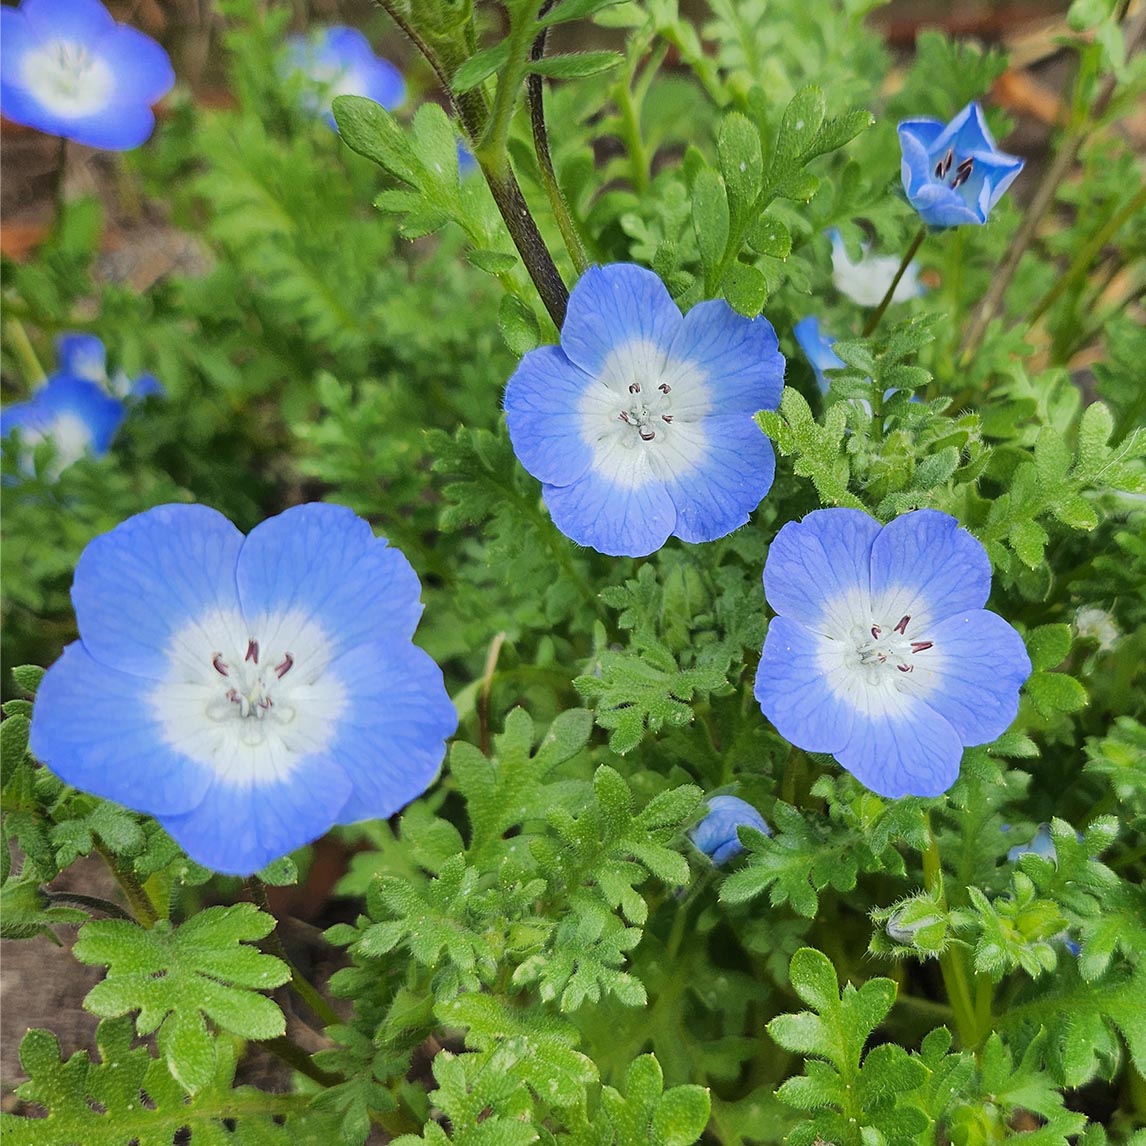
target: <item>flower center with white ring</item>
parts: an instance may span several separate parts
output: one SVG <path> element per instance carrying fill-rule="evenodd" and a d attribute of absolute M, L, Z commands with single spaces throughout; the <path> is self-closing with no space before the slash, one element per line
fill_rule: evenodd
<path fill-rule="evenodd" d="M 912 640 L 907 631 L 911 621 L 910 615 L 905 615 L 892 627 L 873 623 L 868 627 L 858 626 L 852 632 L 858 666 L 870 674 L 895 671 L 906 675 L 915 672 L 915 656 L 933 648 L 933 642 L 925 640 Z"/>
<path fill-rule="evenodd" d="M 105 61 L 94 54 L 84 45 L 69 41 L 57 40 L 42 46 L 24 56 L 21 65 L 21 78 L 26 89 L 51 113 L 71 118 L 81 118 L 101 112 L 109 103 L 116 86 L 115 76 Z"/>

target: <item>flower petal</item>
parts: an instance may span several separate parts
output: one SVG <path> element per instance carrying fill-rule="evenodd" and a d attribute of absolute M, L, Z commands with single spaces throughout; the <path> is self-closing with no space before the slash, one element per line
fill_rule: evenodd
<path fill-rule="evenodd" d="M 925 694 L 925 702 L 952 726 L 965 746 L 988 743 L 1006 731 L 1017 715 L 1020 688 L 1031 673 L 1031 663 L 1023 641 L 1018 632 L 997 614 L 984 610 L 975 610 L 949 617 L 928 629 L 928 635 L 939 655 L 932 670 L 937 678 L 936 687 Z"/>
<path fill-rule="evenodd" d="M 681 473 L 666 481 L 665 487 L 676 508 L 677 518 L 673 532 L 685 542 L 700 543 L 722 537 L 744 524 L 771 487 L 774 475 L 775 461 L 771 443 L 748 414 L 706 418 L 694 427 L 684 424 L 679 427 L 680 435 L 701 431 L 705 440 L 698 468 Z"/>
<path fill-rule="evenodd" d="M 984 548 L 953 516 L 934 510 L 923 509 L 904 514 L 885 526 L 871 548 L 871 595 L 873 615 L 888 618 L 906 616 L 913 618 L 912 631 L 921 635 L 916 639 L 931 639 L 929 626 L 955 614 L 983 608 L 991 589 L 991 564 Z"/>
<path fill-rule="evenodd" d="M 94 539 L 82 553 L 74 578 L 72 598 L 86 650 L 104 666 L 157 681 L 168 676 L 171 638 L 191 625 L 210 622 L 226 631 L 235 630 L 239 619 L 239 601 L 234 574 L 244 536 L 222 514 L 200 505 L 163 505 L 134 516 L 110 532 Z M 245 648 L 247 632 L 233 631 L 234 647 Z"/>
<path fill-rule="evenodd" d="M 59 336 L 56 341 L 56 347 L 58 370 L 69 375 L 98 383 L 104 382 L 107 376 L 105 346 L 99 338 L 91 334 L 75 333 Z"/>
<path fill-rule="evenodd" d="M 593 376 L 599 375 L 609 355 L 625 343 L 647 344 L 650 356 L 661 360 L 682 321 L 682 316 L 659 277 L 651 271 L 635 265 L 622 263 L 590 267 L 572 289 L 561 334 L 561 346 L 571 361 Z"/>
<path fill-rule="evenodd" d="M 334 824 L 338 811 L 349 795 L 351 785 L 343 770 L 327 755 L 304 758 L 290 773 L 277 780 L 252 784 L 230 784 L 217 779 L 196 808 L 183 814 L 157 817 L 165 828 L 193 860 L 213 870 L 233 875 L 248 875 L 324 834 Z"/>
<path fill-rule="evenodd" d="M 607 479 L 591 469 L 584 477 L 567 486 L 543 485 L 543 497 L 556 526 L 575 542 L 612 556 L 644 556 L 660 548 L 674 529 L 678 514 L 663 484 L 650 475 L 644 453 L 635 451 L 641 467 L 630 484 Z"/>
<path fill-rule="evenodd" d="M 365 88 L 362 94 L 386 108 L 397 108 L 404 102 L 406 94 L 405 81 L 400 71 L 389 61 L 380 57 L 374 57 L 368 69 L 364 72 Z"/>
<path fill-rule="evenodd" d="M 91 45 L 115 29 L 116 23 L 102 3 L 97 0 L 24 0 L 18 11 L 40 40 L 64 40 Z"/>
<path fill-rule="evenodd" d="M 248 626 L 271 646 L 280 647 L 273 634 L 285 618 L 295 627 L 301 618 L 311 620 L 324 632 L 332 658 L 349 648 L 383 639 L 409 640 L 422 613 L 419 579 L 405 556 L 375 535 L 368 524 L 348 508 L 318 502 L 294 507 L 257 525 L 247 537 L 237 562 L 236 581 Z"/>
<path fill-rule="evenodd" d="M 179 813 L 197 806 L 211 782 L 211 773 L 165 743 L 160 717 L 149 703 L 139 678 L 116 670 L 95 660 L 80 641 L 67 645 L 62 656 L 48 670 L 40 686 L 33 712 L 30 741 L 33 754 L 66 782 L 85 791 L 150 814 Z"/>
<path fill-rule="evenodd" d="M 943 131 L 943 124 L 936 120 L 920 119 L 900 122 L 896 129 L 901 149 L 901 177 L 905 192 L 914 205 L 914 195 L 931 181 L 931 155 L 933 143 Z"/>
<path fill-rule="evenodd" d="M 175 76 L 168 54 L 155 40 L 132 27 L 121 24 L 110 34 L 102 38 L 95 49 L 116 76 L 117 84 L 114 99 L 117 114 L 124 105 L 139 103 L 153 105 L 169 92 L 174 85 Z"/>
<path fill-rule="evenodd" d="M 504 401 L 510 438 L 516 455 L 526 470 L 541 481 L 557 485 L 567 485 L 581 477 L 592 462 L 594 452 L 578 430 L 582 420 L 578 413 L 588 390 L 600 389 L 607 398 L 609 391 L 573 364 L 559 347 L 547 346 L 527 352 L 507 384 Z"/>
<path fill-rule="evenodd" d="M 849 742 L 856 717 L 855 708 L 831 688 L 824 661 L 825 638 L 782 616 L 777 616 L 770 621 L 755 681 L 754 694 L 763 712 L 784 738 L 806 751 L 836 752 Z"/>
<path fill-rule="evenodd" d="M 361 646 L 340 658 L 330 668 L 339 677 L 350 700 L 338 723 L 338 735 L 329 752 L 352 781 L 353 789 L 335 818 L 339 824 L 390 816 L 426 790 L 437 777 L 445 752 L 445 742 L 457 728 L 457 713 L 446 691 L 440 667 L 422 650 L 412 644 Z"/>
<path fill-rule="evenodd" d="M 95 382 L 62 374 L 54 374 L 37 394 L 38 402 L 51 422 L 70 417 L 81 423 L 90 436 L 91 450 L 98 457 L 107 452 L 126 414 L 124 403 L 109 395 Z"/>
<path fill-rule="evenodd" d="M 832 752 L 837 761 L 867 787 L 881 796 L 892 798 L 907 796 L 935 797 L 946 791 L 957 778 L 962 756 L 962 745 L 956 732 L 946 720 L 926 704 L 906 694 L 877 689 L 865 689 L 855 695 L 871 703 L 857 711 L 850 740 L 843 748 Z"/>
<path fill-rule="evenodd" d="M 783 527 L 770 546 L 763 573 L 766 598 L 776 612 L 819 633 L 838 638 L 853 625 L 853 609 L 844 606 L 858 591 L 866 601 L 870 583 L 870 553 L 881 528 L 875 519 L 859 510 L 837 508 L 814 511 L 798 522 L 790 522 Z"/>
<path fill-rule="evenodd" d="M 771 324 L 762 315 L 750 320 L 738 314 L 722 299 L 700 302 L 687 313 L 668 349 L 669 364 L 661 378 L 670 385 L 674 382 L 674 371 L 700 372 L 705 384 L 693 388 L 715 415 L 744 413 L 752 414 L 760 410 L 777 408 L 783 385 L 785 360 L 779 352 L 777 336 Z M 688 418 L 690 410 L 683 404 L 674 405 L 674 415 Z"/>
<path fill-rule="evenodd" d="M 974 152 L 989 153 L 997 151 L 997 146 L 987 124 L 980 105 L 977 101 L 972 101 L 965 106 L 947 125 L 931 146 L 933 152 L 952 147 L 960 158 Z"/>

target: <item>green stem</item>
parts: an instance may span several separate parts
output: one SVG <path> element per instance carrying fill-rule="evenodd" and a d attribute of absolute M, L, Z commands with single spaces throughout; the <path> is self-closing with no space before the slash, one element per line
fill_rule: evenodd
<path fill-rule="evenodd" d="M 588 266 L 588 259 L 567 202 L 557 179 L 552 161 L 544 115 L 544 82 L 541 74 L 529 73 L 526 83 L 532 133 L 541 179 L 565 245 L 578 275 L 582 275 Z M 534 41 L 531 51 L 531 58 L 536 61 L 544 57 L 547 29 L 543 29 Z M 543 16 L 556 0 L 547 0 L 538 16 Z"/>
<path fill-rule="evenodd" d="M 939 957 L 940 969 L 946 993 L 953 1012 L 956 1030 L 961 1044 L 968 1049 L 979 1050 L 980 1032 L 975 1003 L 972 998 L 965 952 L 961 946 L 948 945 Z M 922 862 L 925 888 L 946 908 L 946 902 L 943 884 L 942 863 L 937 840 L 928 815 L 927 820 L 928 845 L 922 853 Z"/>
<path fill-rule="evenodd" d="M 630 176 L 638 194 L 643 194 L 647 189 L 649 182 L 649 158 L 641 137 L 638 110 L 633 99 L 628 78 L 618 82 L 615 88 L 615 99 L 621 115 L 622 140 L 629 156 Z"/>
<path fill-rule="evenodd" d="M 35 385 L 47 377 L 33 346 L 21 321 L 12 314 L 6 303 L 5 325 L 14 349 L 30 382 Z"/>
<path fill-rule="evenodd" d="M 114 855 L 100 839 L 96 838 L 93 845 L 95 851 L 102 857 L 125 894 L 137 922 L 146 929 L 152 928 L 159 919 L 159 914 L 146 892 L 134 873 L 121 866 Z"/>
<path fill-rule="evenodd" d="M 45 896 L 51 906 L 73 906 L 99 912 L 110 917 L 134 922 L 134 917 L 120 906 L 108 900 L 98 897 L 72 892 L 56 892 L 48 891 Z"/>
<path fill-rule="evenodd" d="M 1125 223 L 1146 205 L 1146 184 L 1109 219 L 1106 223 L 1074 259 L 1067 270 L 1042 297 L 1030 313 L 1029 323 L 1033 324 L 1073 283 L 1083 276 L 1102 249 Z"/>
<path fill-rule="evenodd" d="M 890 304 L 897 288 L 903 276 L 927 234 L 927 228 L 925 224 L 918 231 L 904 255 L 898 268 L 881 301 L 869 318 L 862 331 L 862 337 L 868 337 L 873 333 L 887 308 Z"/>
<path fill-rule="evenodd" d="M 257 877 L 252 876 L 249 883 L 253 900 L 260 909 L 275 919 L 275 928 L 265 941 L 270 953 L 285 963 L 291 974 L 290 985 L 311 1010 L 328 1026 L 341 1022 L 340 1017 L 290 958 L 286 952 L 278 932 L 278 920 L 270 909 L 265 884 Z"/>
<path fill-rule="evenodd" d="M 294 1069 L 325 1087 L 337 1086 L 345 1081 L 342 1076 L 322 1070 L 313 1062 L 309 1053 L 286 1035 L 259 1041 L 260 1044 Z"/>

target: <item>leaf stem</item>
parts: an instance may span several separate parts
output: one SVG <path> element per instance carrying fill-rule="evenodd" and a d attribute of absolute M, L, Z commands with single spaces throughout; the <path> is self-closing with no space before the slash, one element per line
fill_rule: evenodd
<path fill-rule="evenodd" d="M 5 306 L 8 312 L 5 316 L 5 325 L 14 349 L 30 382 L 36 384 L 43 380 L 46 375 L 21 320 L 12 314 L 6 301 Z"/>
<path fill-rule="evenodd" d="M 916 234 L 904 255 L 898 268 L 882 299 L 867 321 L 862 332 L 862 337 L 868 337 L 873 333 L 884 313 L 890 304 L 897 288 L 908 267 L 925 238 L 928 230 L 927 226 L 923 225 Z"/>
<path fill-rule="evenodd" d="M 337 1013 L 289 957 L 282 943 L 278 930 L 278 920 L 270 909 L 265 882 L 252 875 L 249 885 L 253 900 L 261 910 L 275 919 L 275 927 L 265 941 L 270 953 L 286 964 L 291 976 L 290 985 L 311 1010 L 328 1026 L 342 1022 Z"/>
<path fill-rule="evenodd" d="M 534 146 L 542 182 L 565 245 L 578 276 L 588 268 L 588 260 L 568 204 L 559 184 L 553 167 L 544 115 L 544 80 L 540 74 L 531 71 L 526 80 L 527 95 Z M 544 55 L 548 29 L 543 28 L 534 41 L 531 51 L 531 60 L 541 60 Z M 538 14 L 539 18 L 548 12 L 556 0 L 546 0 Z"/>
<path fill-rule="evenodd" d="M 118 860 L 102 840 L 97 837 L 93 841 L 93 847 L 104 860 L 123 891 L 131 907 L 136 922 L 146 929 L 152 928 L 159 921 L 159 913 L 134 873 L 121 866 Z"/>
<path fill-rule="evenodd" d="M 482 753 L 488 757 L 490 750 L 490 731 L 489 708 L 492 685 L 500 652 L 507 636 L 506 631 L 499 631 L 491 641 L 483 671 L 477 707 L 479 724 L 479 746 Z"/>
<path fill-rule="evenodd" d="M 125 909 L 111 901 L 98 897 L 69 891 L 61 892 L 46 891 L 46 898 L 51 906 L 73 906 L 99 912 L 113 918 L 134 922 L 134 917 Z"/>
<path fill-rule="evenodd" d="M 962 1046 L 977 1052 L 981 1041 L 976 1005 L 972 998 L 965 952 L 961 946 L 948 945 L 938 958 L 945 990 L 953 1012 L 955 1026 Z M 921 854 L 925 887 L 946 909 L 946 901 L 943 885 L 942 863 L 937 840 L 928 814 L 926 819 L 928 844 Z"/>
<path fill-rule="evenodd" d="M 345 1081 L 341 1075 L 328 1072 L 317 1066 L 312 1060 L 310 1054 L 286 1035 L 264 1040 L 259 1040 L 259 1044 L 296 1070 L 325 1087 L 333 1087 Z"/>

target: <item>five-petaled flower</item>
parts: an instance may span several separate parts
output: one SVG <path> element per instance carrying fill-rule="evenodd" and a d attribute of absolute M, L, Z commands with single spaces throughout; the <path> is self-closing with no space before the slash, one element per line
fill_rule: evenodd
<path fill-rule="evenodd" d="M 757 809 L 742 799 L 728 795 L 718 795 L 707 800 L 708 814 L 690 831 L 690 837 L 695 846 L 707 855 L 715 866 L 720 866 L 744 850 L 736 831 L 739 826 L 750 827 L 770 836 L 771 830 Z"/>
<path fill-rule="evenodd" d="M 1020 635 L 998 615 L 983 609 L 991 587 L 991 566 L 983 546 L 946 513 L 924 509 L 905 514 L 884 527 L 862 511 L 841 508 L 816 511 L 784 526 L 770 546 L 764 572 L 765 597 L 778 615 L 770 622 L 754 689 L 764 714 L 787 740 L 808 751 L 828 753 L 869 788 L 883 796 L 937 796 L 949 788 L 958 775 L 963 747 L 990 742 L 1007 729 L 1017 713 L 1019 690 L 1032 668 Z"/>
<path fill-rule="evenodd" d="M 247 875 L 339 824 L 388 816 L 424 791 L 434 778 L 457 720 L 438 666 L 411 641 L 421 610 L 418 578 L 407 560 L 347 508 L 309 503 L 260 523 L 246 538 L 219 512 L 197 505 L 166 505 L 139 514 L 89 544 L 78 563 L 72 593 L 81 636 L 48 671 L 38 693 L 31 728 L 32 751 L 67 783 L 156 817 L 192 858 L 217 871 Z"/>
<path fill-rule="evenodd" d="M 504 400 L 511 442 L 524 468 L 543 483 L 543 496 L 556 526 L 574 541 L 611 555 L 644 556 L 660 548 L 671 534 L 691 543 L 714 540 L 743 525 L 772 485 L 775 461 L 770 443 L 752 419 L 756 410 L 777 408 L 785 366 L 772 325 L 761 316 L 750 320 L 736 314 L 722 299 L 700 302 L 683 317 L 656 274 L 632 264 L 590 268 L 572 290 L 559 344 L 527 352 L 508 384 Z"/>
<path fill-rule="evenodd" d="M 388 109 L 396 107 L 405 99 L 405 82 L 399 70 L 387 60 L 375 55 L 366 36 L 356 28 L 330 25 L 307 36 L 292 36 L 288 42 L 286 62 L 287 71 L 305 76 L 310 87 L 305 96 L 307 109 L 326 120 L 332 128 L 336 128 L 331 106 L 333 99 L 341 95 L 356 95 L 368 98 Z"/>
<path fill-rule="evenodd" d="M 140 146 L 151 134 L 155 124 L 152 106 L 170 90 L 175 80 L 168 56 L 158 43 L 134 28 L 116 23 L 99 0 L 24 0 L 19 9 L 0 8 L 0 111 L 12 121 L 90 146 L 110 150 L 127 150 Z"/>
<path fill-rule="evenodd" d="M 1023 160 L 998 150 L 986 124 L 979 103 L 971 102 L 947 125 L 935 119 L 905 120 L 897 126 L 902 155 L 901 177 L 908 200 L 928 226 L 941 229 L 967 223 L 983 224 L 994 206 L 1023 168 Z"/>

